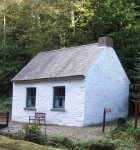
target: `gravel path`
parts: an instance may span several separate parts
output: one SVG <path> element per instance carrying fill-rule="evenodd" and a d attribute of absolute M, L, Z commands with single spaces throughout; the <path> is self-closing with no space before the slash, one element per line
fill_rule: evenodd
<path fill-rule="evenodd" d="M 99 139 L 103 137 L 105 135 L 102 132 L 102 127 L 100 126 L 81 127 L 71 127 L 65 126 L 49 125 L 45 125 L 47 126 L 42 126 L 41 129 L 44 134 L 45 134 L 45 131 L 48 137 L 59 136 L 66 136 L 72 139 L 79 140 L 84 140 Z M 10 122 L 9 127 L 1 130 L 2 132 L 17 133 L 20 131 L 22 131 L 22 126 L 23 124 L 15 122 Z M 109 125 L 105 127 L 107 128 L 106 129 L 105 133 L 109 132 L 111 130 L 117 126 L 114 125 Z"/>

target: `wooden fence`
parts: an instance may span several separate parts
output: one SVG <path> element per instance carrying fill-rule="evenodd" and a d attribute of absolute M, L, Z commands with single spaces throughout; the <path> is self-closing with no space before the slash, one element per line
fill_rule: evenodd
<path fill-rule="evenodd" d="M 0 113 L 0 129 L 5 128 L 3 127 L 8 127 L 9 121 L 9 112 L 5 113 Z"/>

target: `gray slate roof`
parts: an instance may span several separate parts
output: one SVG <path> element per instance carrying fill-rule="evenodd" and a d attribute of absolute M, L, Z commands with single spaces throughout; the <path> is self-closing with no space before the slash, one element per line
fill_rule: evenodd
<path fill-rule="evenodd" d="M 54 78 L 65 77 L 80 76 L 84 76 L 87 71 L 101 53 L 103 50 L 103 48 L 99 47 L 98 48 L 98 44 L 88 44 L 90 45 L 85 45 L 81 46 L 66 48 L 44 52 L 41 52 L 36 55 L 17 75 L 11 80 L 13 81 L 32 80 L 39 79 L 43 79 Z"/>

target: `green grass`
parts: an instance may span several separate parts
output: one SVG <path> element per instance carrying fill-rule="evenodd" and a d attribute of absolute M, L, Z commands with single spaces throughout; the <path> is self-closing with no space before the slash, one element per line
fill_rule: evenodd
<path fill-rule="evenodd" d="M 44 146 L 39 145 L 34 143 L 21 140 L 14 140 L 4 136 L 0 136 L 0 148 L 3 148 L 7 150 L 63 150 L 61 149 L 55 148 Z"/>
<path fill-rule="evenodd" d="M 126 124 L 115 129 L 114 129 L 105 135 L 102 139 L 98 140 L 84 141 L 78 141 L 80 142 L 70 140 L 69 138 L 58 136 L 60 137 L 53 137 L 49 139 L 47 139 L 47 144 L 52 146 L 57 147 L 66 148 L 70 150 L 140 150 L 140 123 L 138 124 L 138 128 L 136 129 L 134 129 L 134 122 L 135 121 L 131 120 L 126 123 Z"/>
<path fill-rule="evenodd" d="M 31 143 L 33 142 L 28 142 L 21 140 L 13 140 L 9 138 L 3 137 L 5 136 L 0 136 L 0 147 L 8 148 L 8 150 L 58 150 L 57 148 L 60 148 L 70 150 L 140 150 L 140 121 L 139 121 L 137 129 L 134 129 L 134 122 L 132 119 L 125 124 L 113 130 L 106 134 L 105 135 L 102 139 L 98 140 L 84 141 L 75 141 L 70 139 L 66 137 L 60 136 L 49 138 L 46 139 L 45 144 L 47 146 L 42 146 L 37 144 Z M 19 136 L 15 137 L 17 136 L 14 137 L 14 135 L 7 135 L 14 138 L 18 138 L 19 139 Z M 54 149 L 48 146 L 56 147 L 56 149 L 54 147 Z"/>
<path fill-rule="evenodd" d="M 104 139 L 109 141 L 115 144 L 116 146 L 116 150 L 139 150 L 140 148 L 140 123 L 138 123 L 138 125 L 137 129 L 134 129 L 134 120 L 131 120 L 129 121 L 124 125 L 117 128 L 113 130 L 107 135 L 106 135 Z"/>

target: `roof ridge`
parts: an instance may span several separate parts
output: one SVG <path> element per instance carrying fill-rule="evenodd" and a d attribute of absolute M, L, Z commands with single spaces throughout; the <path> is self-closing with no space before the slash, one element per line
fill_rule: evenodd
<path fill-rule="evenodd" d="M 93 44 L 89 44 L 85 45 L 87 44 L 76 46 L 66 47 L 58 49 L 51 50 L 39 52 L 38 54 L 41 53 L 47 53 L 57 51 L 61 51 L 71 49 L 77 48 L 90 46 L 93 45 L 97 45 L 99 43 L 91 43 Z"/>

